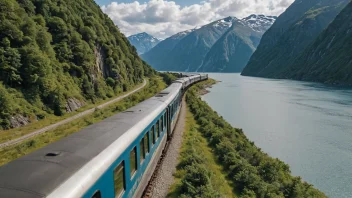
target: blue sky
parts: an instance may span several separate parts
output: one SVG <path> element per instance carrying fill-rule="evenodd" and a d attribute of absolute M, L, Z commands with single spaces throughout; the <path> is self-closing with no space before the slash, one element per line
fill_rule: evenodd
<path fill-rule="evenodd" d="M 101 6 L 106 5 L 112 3 L 112 2 L 125 3 L 130 3 L 136 1 L 140 2 L 141 3 L 148 2 L 145 0 L 94 0 Z M 199 3 L 202 1 L 200 0 L 174 0 L 175 2 L 181 6 L 186 6 L 194 4 Z"/>
<path fill-rule="evenodd" d="M 101 7 L 102 11 L 110 17 L 119 28 L 121 32 L 128 36 L 142 32 L 146 32 L 158 38 L 164 39 L 174 34 L 197 27 L 205 25 L 213 21 L 228 17 L 229 16 L 240 18 L 246 17 L 252 14 L 261 14 L 273 16 L 279 16 L 295 0 L 172 0 L 95 0 Z"/>

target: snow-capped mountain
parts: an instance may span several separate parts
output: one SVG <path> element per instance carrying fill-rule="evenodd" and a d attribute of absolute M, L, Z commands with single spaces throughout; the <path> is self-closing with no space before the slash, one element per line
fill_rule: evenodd
<path fill-rule="evenodd" d="M 219 20 L 213 22 L 207 25 L 204 26 L 212 26 L 216 28 L 221 31 L 227 30 L 232 26 L 233 22 L 239 20 L 235 17 L 229 17 Z"/>
<path fill-rule="evenodd" d="M 196 27 L 192 29 L 178 33 L 164 40 L 157 46 L 147 53 L 143 54 L 142 58 L 157 70 L 168 71 L 202 71 L 206 72 L 210 71 L 223 72 L 240 72 L 258 45 L 263 34 L 274 22 L 276 17 L 260 15 L 251 15 L 243 19 L 239 19 L 235 17 L 227 17 L 210 23 L 200 27 Z"/>
<path fill-rule="evenodd" d="M 138 54 L 143 54 L 147 52 L 157 45 L 160 41 L 160 40 L 144 32 L 142 33 L 141 33 L 129 36 L 128 39 L 132 45 L 136 47 Z"/>
<path fill-rule="evenodd" d="M 275 16 L 273 16 L 257 15 L 254 14 L 242 19 L 244 21 L 255 31 L 259 32 L 263 32 L 263 33 L 269 29 L 273 24 L 276 21 L 277 17 Z"/>

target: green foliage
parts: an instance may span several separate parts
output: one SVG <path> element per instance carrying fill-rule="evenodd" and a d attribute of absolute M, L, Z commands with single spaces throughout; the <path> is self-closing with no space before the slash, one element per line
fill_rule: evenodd
<path fill-rule="evenodd" d="M 207 145 L 207 141 L 198 130 L 199 127 L 190 112 L 188 110 L 187 115 L 186 124 L 181 151 L 179 163 L 177 167 L 176 178 L 176 183 L 172 186 L 168 197 L 207 197 L 211 198 L 215 197 L 234 197 L 232 190 L 222 171 L 220 165 L 215 160 L 215 156 Z"/>
<path fill-rule="evenodd" d="M 249 141 L 240 129 L 235 129 L 214 111 L 203 101 L 198 97 L 197 93 L 208 81 L 191 88 L 186 95 L 186 99 L 191 111 L 200 125 L 199 129 L 208 140 L 218 159 L 228 173 L 230 178 L 238 192 L 240 192 L 242 197 L 250 198 L 251 197 L 288 197 L 292 198 L 313 197 L 326 197 L 323 193 L 315 189 L 310 185 L 302 181 L 301 178 L 291 176 L 289 166 L 277 159 L 273 159 L 256 147 L 253 142 Z"/>
<path fill-rule="evenodd" d="M 45 1 L 39 0 L 1 0 L 0 5 L 0 79 L 3 89 L 13 89 L 22 94 L 26 101 L 33 105 L 32 109 L 39 109 L 62 116 L 66 111 L 65 107 L 68 98 L 75 98 L 86 103 L 92 102 L 116 95 L 121 90 L 125 91 L 142 81 L 145 76 L 150 76 L 156 72 L 140 59 L 134 48 L 108 17 L 107 15 L 103 14 L 98 5 L 92 0 L 49 0 Z M 11 115 L 29 113 L 31 117 L 36 115 L 30 112 L 25 109 L 12 109 L 6 106 L 0 105 L 0 109 Z M 1 115 L 0 119 L 8 123 L 8 118 Z M 22 106 L 10 100 L 11 106 Z M 8 124 L 1 124 L 3 128 L 8 128 Z"/>
<path fill-rule="evenodd" d="M 163 77 L 163 81 L 167 83 L 168 85 L 172 84 L 173 81 L 180 77 L 180 74 L 176 73 L 162 72 L 164 73 L 159 73 L 160 76 Z"/>

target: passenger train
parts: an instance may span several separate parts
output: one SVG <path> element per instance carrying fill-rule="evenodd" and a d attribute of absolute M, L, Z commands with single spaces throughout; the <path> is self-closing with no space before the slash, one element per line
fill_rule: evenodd
<path fill-rule="evenodd" d="M 197 74 L 181 78 L 173 82 L 170 86 L 153 97 L 127 110 L 88 127 L 67 137 L 0 167 L 0 198 L 41 198 L 45 197 L 52 198 L 76 198 L 80 197 L 89 198 L 120 198 L 141 197 L 154 171 L 168 140 L 171 136 L 177 122 L 182 98 L 185 90 L 193 84 L 208 78 L 207 74 Z"/>

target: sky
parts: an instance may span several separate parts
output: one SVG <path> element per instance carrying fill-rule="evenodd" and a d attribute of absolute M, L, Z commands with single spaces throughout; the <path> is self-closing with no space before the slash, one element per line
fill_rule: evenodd
<path fill-rule="evenodd" d="M 295 0 L 172 0 L 99 0 L 95 0 L 101 7 L 104 13 L 106 13 L 126 36 L 142 32 L 146 32 L 158 38 L 164 39 L 176 33 L 204 25 L 216 20 L 232 16 L 239 18 L 243 18 L 253 14 L 263 14 L 273 16 L 279 16 Z"/>

